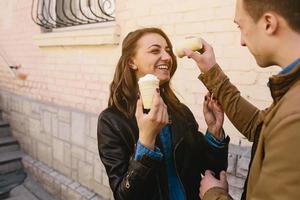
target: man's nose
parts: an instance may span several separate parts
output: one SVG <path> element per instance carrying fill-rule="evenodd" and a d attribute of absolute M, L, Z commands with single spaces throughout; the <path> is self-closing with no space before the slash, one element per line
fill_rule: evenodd
<path fill-rule="evenodd" d="M 241 38 L 240 44 L 242 45 L 240 46 L 246 46 L 246 45 L 245 41 Z"/>

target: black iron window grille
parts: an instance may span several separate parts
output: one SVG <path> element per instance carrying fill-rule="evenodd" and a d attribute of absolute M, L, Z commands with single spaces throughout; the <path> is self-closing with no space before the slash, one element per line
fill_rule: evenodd
<path fill-rule="evenodd" d="M 32 0 L 32 4 L 31 15 L 33 21 L 38 25 L 44 28 L 48 29 L 52 29 L 66 27 L 88 24 L 100 23 L 112 21 L 115 21 L 115 0 Z"/>

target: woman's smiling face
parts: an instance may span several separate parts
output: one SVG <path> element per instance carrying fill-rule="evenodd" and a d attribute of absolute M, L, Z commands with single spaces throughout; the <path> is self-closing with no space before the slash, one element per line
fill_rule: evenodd
<path fill-rule="evenodd" d="M 132 64 L 136 71 L 135 72 L 138 79 L 143 76 L 147 74 L 152 74 L 156 76 L 160 81 L 160 85 L 170 80 L 171 76 L 172 58 L 170 55 L 171 50 L 166 41 L 162 36 L 156 33 L 148 33 L 143 36 L 138 40 L 135 54 L 132 58 Z"/>

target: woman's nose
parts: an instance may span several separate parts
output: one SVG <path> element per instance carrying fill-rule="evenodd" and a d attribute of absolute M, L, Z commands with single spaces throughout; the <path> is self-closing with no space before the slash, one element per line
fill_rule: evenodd
<path fill-rule="evenodd" d="M 171 60 L 171 56 L 170 56 L 169 52 L 165 51 L 163 51 L 162 59 L 165 60 Z"/>

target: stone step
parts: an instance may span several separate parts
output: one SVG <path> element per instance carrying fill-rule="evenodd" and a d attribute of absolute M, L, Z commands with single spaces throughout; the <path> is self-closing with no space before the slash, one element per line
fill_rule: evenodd
<path fill-rule="evenodd" d="M 0 165 L 0 175 L 2 174 L 6 174 L 14 171 L 19 170 L 23 168 L 23 164 L 22 164 L 21 160 L 17 160 L 3 164 Z"/>
<path fill-rule="evenodd" d="M 22 158 L 22 152 L 20 151 L 10 151 L 12 152 L 8 152 L 0 153 L 0 165 L 8 163 L 19 160 L 23 159 Z"/>
<path fill-rule="evenodd" d="M 16 187 L 10 191 L 9 197 L 5 198 L 5 200 L 57 200 L 59 199 L 55 197 L 50 194 L 37 182 L 36 182 L 29 174 L 23 183 L 23 184 Z"/>
<path fill-rule="evenodd" d="M 14 151 L 20 150 L 20 147 L 18 143 L 16 141 L 16 143 L 4 145 L 2 146 L 0 146 L 0 153 L 2 153 Z M 1 142 L 1 137 L 0 140 Z"/>
<path fill-rule="evenodd" d="M 0 139 L 2 137 L 6 137 L 11 135 L 10 128 L 9 126 L 5 127 L 0 127 Z"/>
<path fill-rule="evenodd" d="M 0 127 L 5 127 L 9 126 L 9 123 L 8 122 L 1 119 L 0 120 Z"/>
<path fill-rule="evenodd" d="M 33 194 L 25 187 L 23 186 L 25 185 L 20 185 L 14 188 L 14 189 L 10 191 L 10 197 L 5 199 L 6 200 L 40 200 L 33 195 L 35 194 Z"/>
<path fill-rule="evenodd" d="M 9 196 L 10 191 L 19 185 L 23 183 L 27 176 L 27 175 L 22 169 L 20 170 L 9 173 L 1 175 L 0 176 L 0 199 L 5 199 L 3 198 L 5 195 L 7 199 Z"/>
<path fill-rule="evenodd" d="M 16 151 L 20 149 L 18 141 L 14 138 L 10 136 L 6 137 L 1 137 L 0 140 L 0 153 L 8 152 L 12 151 Z"/>
<path fill-rule="evenodd" d="M 55 197 L 49 193 L 36 181 L 29 175 L 25 180 L 23 184 L 25 188 L 26 188 L 35 195 L 38 199 L 43 200 L 57 200 L 59 199 Z"/>
<path fill-rule="evenodd" d="M 0 140 L 0 148 L 2 146 L 6 146 L 14 144 L 18 144 L 17 140 L 11 136 L 6 136 L 8 137 L 1 137 Z"/>

